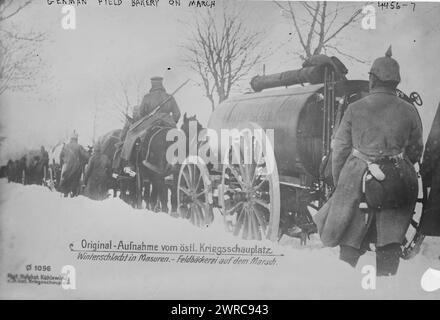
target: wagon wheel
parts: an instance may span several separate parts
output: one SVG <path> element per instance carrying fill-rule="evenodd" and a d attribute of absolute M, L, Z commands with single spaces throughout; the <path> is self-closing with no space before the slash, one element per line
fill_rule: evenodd
<path fill-rule="evenodd" d="M 229 160 L 235 159 L 235 161 L 225 161 L 223 165 L 221 184 L 219 190 L 219 199 L 227 229 L 237 236 L 241 235 L 243 239 L 255 240 L 268 239 L 274 241 L 278 239 L 279 226 L 280 220 L 280 189 L 278 172 L 272 147 L 270 145 L 268 150 L 264 156 L 257 161 L 253 160 L 250 164 L 246 164 L 242 159 L 238 159 L 236 155 L 243 155 L 242 149 L 233 148 L 229 155 Z"/>
<path fill-rule="evenodd" d="M 423 199 L 418 199 L 418 204 L 421 204 L 421 210 L 419 211 L 415 210 L 415 212 L 411 220 L 410 225 L 405 236 L 404 244 L 403 242 L 402 247 L 402 251 L 401 255 L 402 259 L 408 260 L 413 258 L 420 252 L 421 246 L 424 240 L 425 236 L 419 230 L 419 228 L 423 213 L 423 203 L 426 203 L 427 197 L 427 188 L 423 186 Z"/>
<path fill-rule="evenodd" d="M 421 246 L 425 237 L 425 235 L 424 235 L 418 231 L 416 231 L 412 239 L 408 241 L 407 239 L 406 243 L 402 246 L 402 251 L 401 256 L 404 260 L 408 260 L 413 258 L 420 252 Z M 411 225 L 413 222 L 412 220 Z"/>
<path fill-rule="evenodd" d="M 213 222 L 214 215 L 213 217 L 212 193 L 211 182 L 209 176 L 209 172 L 204 162 L 200 157 L 194 156 L 190 156 L 185 160 L 181 166 L 179 173 L 177 185 L 177 192 L 178 214 L 183 218 L 190 220 L 191 223 L 199 227 L 208 226 Z"/>

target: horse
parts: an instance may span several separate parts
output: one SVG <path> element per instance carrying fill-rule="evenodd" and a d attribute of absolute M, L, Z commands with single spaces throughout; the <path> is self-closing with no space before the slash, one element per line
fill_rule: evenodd
<path fill-rule="evenodd" d="M 168 213 L 168 194 L 170 193 L 171 212 L 172 216 L 177 214 L 177 186 L 178 176 L 180 168 L 180 164 L 171 165 L 166 158 L 166 154 L 168 149 L 175 141 L 167 141 L 166 137 L 168 133 L 174 127 L 166 125 L 162 126 L 160 125 L 150 133 L 148 143 L 142 143 L 139 140 L 137 156 L 138 172 L 140 181 L 148 180 L 151 184 L 151 190 L 148 185 L 145 189 L 144 199 L 147 203 L 147 208 L 154 211 L 160 211 Z M 196 121 L 198 133 L 204 127 L 197 121 L 196 116 L 188 117 L 185 112 L 182 124 L 180 128 L 183 132 L 186 138 L 186 150 L 188 155 L 189 149 L 189 125 L 191 121 Z M 168 177 L 172 177 L 172 183 L 167 183 Z"/>
<path fill-rule="evenodd" d="M 138 194 L 137 207 L 141 206 L 142 199 L 146 202 L 148 209 L 158 212 L 160 211 L 168 213 L 168 189 L 165 183 L 165 178 L 173 173 L 173 166 L 169 164 L 166 158 L 166 151 L 173 142 L 167 141 L 166 137 L 169 131 L 176 128 L 174 123 L 168 115 L 163 115 L 155 121 L 142 140 L 136 141 L 135 148 L 134 160 L 136 171 L 137 186 L 138 192 L 142 191 L 142 198 L 140 198 Z M 177 210 L 177 204 L 172 200 L 172 211 Z"/>
<path fill-rule="evenodd" d="M 112 145 L 112 148 L 105 148 L 105 154 L 110 157 L 112 168 L 112 175 L 110 179 L 109 189 L 113 189 L 113 197 L 117 196 L 117 192 L 119 189 L 119 198 L 130 205 L 134 207 L 136 206 L 136 186 L 135 179 L 123 170 L 129 165 L 128 161 L 124 160 L 121 156 L 123 141 L 121 141 L 121 133 L 124 129 L 115 129 L 103 136 L 102 143 L 105 145 Z"/>
<path fill-rule="evenodd" d="M 100 148 L 102 154 L 106 155 L 110 162 L 113 164 L 114 158 L 117 151 L 117 145 L 121 142 L 120 138 L 122 129 L 114 129 L 99 137 L 96 143 Z M 117 197 L 117 193 L 120 188 L 118 181 L 115 177 L 110 175 L 105 183 L 107 189 L 113 189 L 113 197 Z"/>

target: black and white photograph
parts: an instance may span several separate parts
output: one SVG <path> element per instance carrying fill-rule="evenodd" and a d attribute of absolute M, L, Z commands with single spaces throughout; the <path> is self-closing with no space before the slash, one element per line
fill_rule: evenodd
<path fill-rule="evenodd" d="M 171 316 L 271 316 L 270 300 L 440 300 L 440 2 L 217 0 L 0 0 L 0 300 L 173 300 L 177 303 L 163 312 Z M 221 300 L 253 300 L 246 304 L 221 304 Z M 196 300 L 218 301 L 215 308 L 197 304 Z"/>

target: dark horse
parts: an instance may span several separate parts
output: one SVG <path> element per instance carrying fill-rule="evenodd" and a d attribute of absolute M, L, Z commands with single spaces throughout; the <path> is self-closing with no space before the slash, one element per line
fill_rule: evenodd
<path fill-rule="evenodd" d="M 172 121 L 165 115 L 161 120 L 154 122 L 153 126 L 148 131 L 143 140 L 137 141 L 135 149 L 136 177 L 137 189 L 144 191 L 141 199 L 138 194 L 138 206 L 141 205 L 139 201 L 145 200 L 148 209 L 158 212 L 161 211 L 167 213 L 169 212 L 168 201 L 168 189 L 164 178 L 170 175 L 174 175 L 175 168 L 168 161 L 166 157 L 167 150 L 174 141 L 167 141 L 167 135 L 170 130 L 177 129 Z M 171 211 L 175 213 L 177 206 L 177 201 L 173 191 L 171 194 Z"/>
<path fill-rule="evenodd" d="M 95 145 L 99 145 L 102 154 L 106 155 L 109 160 L 110 160 L 112 169 L 111 168 L 112 174 L 107 180 L 102 188 L 113 189 L 113 196 L 115 197 L 119 194 L 120 199 L 136 208 L 136 180 L 135 178 L 123 170 L 129 165 L 129 162 L 125 160 L 121 157 L 122 147 L 123 144 L 121 140 L 122 129 L 114 129 L 99 137 Z"/>
<path fill-rule="evenodd" d="M 109 160 L 113 164 L 114 159 L 116 151 L 117 151 L 117 147 L 120 142 L 121 129 L 116 129 L 109 132 L 98 138 L 98 141 L 95 143 L 99 145 L 102 154 L 106 155 Z M 120 188 L 119 183 L 117 179 L 113 177 L 109 177 L 106 182 L 106 189 L 113 189 L 113 196 L 115 197 L 117 196 L 117 192 Z"/>
<path fill-rule="evenodd" d="M 170 164 L 167 158 L 167 149 L 176 141 L 167 141 L 166 136 L 171 129 L 177 129 L 170 126 L 163 126 L 159 125 L 151 131 L 147 143 L 143 143 L 139 142 L 137 146 L 138 150 L 137 154 L 138 172 L 138 184 L 146 180 L 151 183 L 151 190 L 148 184 L 144 185 L 144 199 L 147 204 L 147 208 L 156 211 L 160 211 L 168 213 L 169 209 L 168 205 L 169 195 L 170 193 L 171 214 L 176 216 L 177 208 L 177 184 L 180 164 Z M 191 121 L 197 121 L 197 133 L 203 128 L 194 116 L 188 118 L 185 112 L 183 119 L 183 123 L 180 129 L 183 133 L 186 139 L 186 155 L 188 155 L 189 145 L 189 129 Z M 172 177 L 172 179 L 167 178 Z"/>
<path fill-rule="evenodd" d="M 129 161 L 124 160 L 121 156 L 122 150 L 122 144 L 120 138 L 120 134 L 121 130 L 114 130 L 106 134 L 99 139 L 102 151 L 112 160 L 112 169 L 115 176 L 109 186 L 109 188 L 120 188 L 120 198 L 135 207 L 142 208 L 142 202 L 145 201 L 147 209 L 169 213 L 169 193 L 170 193 L 171 213 L 176 213 L 177 209 L 177 181 L 180 168 L 180 164 L 171 165 L 166 158 L 167 150 L 175 141 L 167 141 L 167 135 L 169 131 L 177 128 L 171 122 L 158 120 L 154 122 L 144 135 L 135 142 Z M 196 120 L 198 133 L 202 128 L 195 116 L 187 117 L 185 112 L 181 129 L 186 138 L 186 149 L 188 154 L 189 144 L 189 123 Z M 166 116 L 158 118 L 166 120 Z"/>

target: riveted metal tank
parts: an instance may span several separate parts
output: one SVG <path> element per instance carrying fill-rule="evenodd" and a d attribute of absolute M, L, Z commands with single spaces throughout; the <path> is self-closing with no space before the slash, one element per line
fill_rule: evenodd
<path fill-rule="evenodd" d="M 298 176 L 305 174 L 318 178 L 323 152 L 323 100 L 324 84 L 319 84 L 294 87 L 246 94 L 230 98 L 221 103 L 214 111 L 209 120 L 208 127 L 215 130 L 239 128 L 248 123 L 254 123 L 264 129 L 274 129 L 274 145 L 275 157 L 279 173 L 286 176 Z M 334 85 L 336 103 L 339 109 L 346 108 L 347 104 L 359 99 L 368 92 L 368 81 L 347 80 L 338 82 Z"/>

